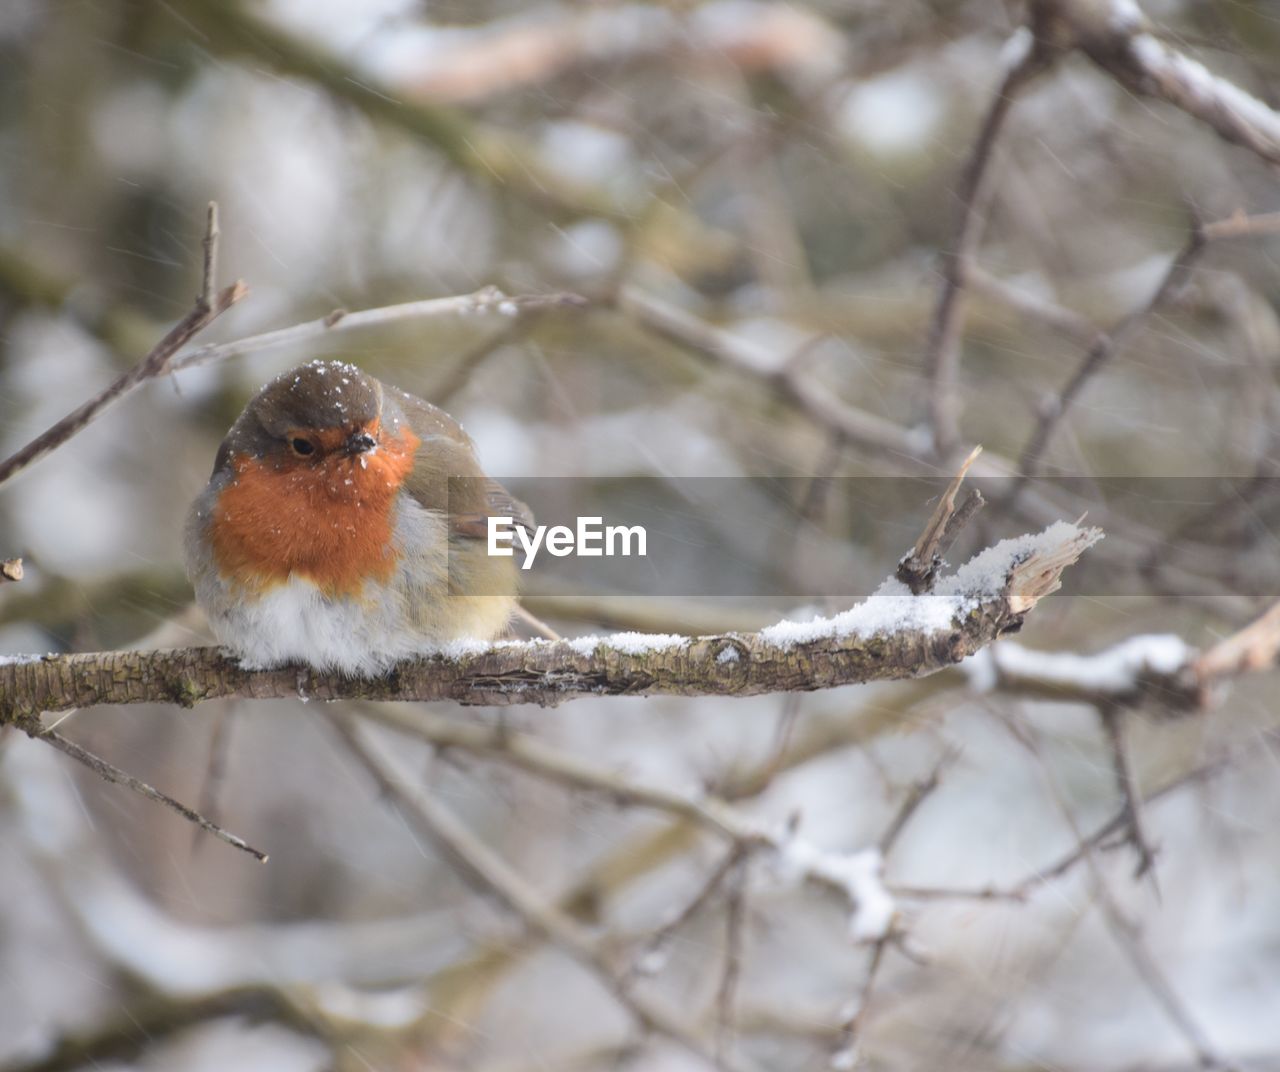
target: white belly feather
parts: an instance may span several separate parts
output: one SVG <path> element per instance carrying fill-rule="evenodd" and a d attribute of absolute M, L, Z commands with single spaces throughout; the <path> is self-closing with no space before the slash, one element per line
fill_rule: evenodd
<path fill-rule="evenodd" d="M 491 638 L 506 625 L 513 599 L 497 596 L 468 599 L 447 596 L 448 560 L 447 525 L 442 514 L 422 508 L 416 501 L 400 495 L 395 506 L 394 537 L 400 556 L 396 573 L 386 586 L 367 582 L 359 596 L 330 598 L 304 577 L 296 575 L 256 596 L 232 589 L 214 572 L 200 502 L 193 511 L 189 532 L 203 546 L 208 567 L 191 569 L 196 589 L 219 641 L 237 655 L 246 668 L 259 670 L 297 662 L 361 677 L 381 673 L 398 661 L 416 655 L 463 651 Z"/>

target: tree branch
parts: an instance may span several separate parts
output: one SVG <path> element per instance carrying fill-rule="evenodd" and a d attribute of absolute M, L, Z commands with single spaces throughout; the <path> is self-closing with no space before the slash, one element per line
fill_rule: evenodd
<path fill-rule="evenodd" d="M 962 668 L 975 689 L 1051 700 L 1087 703 L 1104 710 L 1149 705 L 1164 713 L 1175 714 L 1205 710 L 1229 678 L 1274 670 L 1280 661 L 1280 602 L 1252 623 L 1203 652 L 1171 634 L 1133 636 L 1091 655 L 1035 651 L 1010 642 L 989 649 Z"/>
<path fill-rule="evenodd" d="M 995 145 L 1017 94 L 1049 64 L 1052 53 L 1023 27 L 1008 41 L 1003 77 L 990 103 L 963 174 L 957 195 L 960 207 L 960 220 L 954 249 L 944 256 L 941 287 L 930 326 L 925 358 L 928 381 L 928 414 L 937 455 L 946 455 L 958 441 L 956 393 L 963 311 L 962 296 L 968 268 L 980 239 L 983 220 L 983 206 Z"/>
<path fill-rule="evenodd" d="M 187 820 L 230 845 L 247 853 L 262 863 L 268 862 L 268 855 L 250 845 L 242 839 L 209 820 L 196 811 L 139 779 L 115 767 L 101 758 L 50 729 L 39 736 L 61 751 L 82 763 L 108 782 L 124 786 L 148 799 L 166 806 Z"/>
<path fill-rule="evenodd" d="M 927 453 L 927 436 L 921 436 L 879 415 L 846 404 L 822 386 L 801 375 L 794 362 L 779 363 L 773 354 L 747 340 L 717 327 L 680 308 L 667 303 L 633 286 L 624 287 L 614 299 L 619 312 L 650 332 L 690 352 L 721 364 L 762 382 L 820 427 L 866 451 L 897 458 L 922 459 Z"/>
<path fill-rule="evenodd" d="M 426 299 L 350 312 L 339 309 L 317 319 L 225 343 L 202 346 L 185 353 L 171 364 L 170 371 L 181 371 L 191 367 L 208 364 L 242 354 L 285 346 L 311 343 L 342 331 L 377 326 L 398 321 L 467 316 L 471 314 L 497 314 L 501 317 L 515 318 L 525 313 L 557 308 L 580 308 L 586 304 L 586 300 L 572 293 L 558 293 L 543 295 L 508 295 L 495 286 L 486 286 L 470 294 Z"/>
<path fill-rule="evenodd" d="M 907 585 L 915 596 L 932 589 L 945 554 L 959 533 L 985 503 L 980 492 L 974 490 L 957 510 L 956 497 L 968 470 L 981 452 L 982 447 L 974 447 L 940 499 L 930 520 L 912 550 L 899 563 L 896 573 L 898 580 Z"/>
<path fill-rule="evenodd" d="M 373 778 L 382 794 L 408 825 L 419 831 L 444 852 L 471 881 L 496 897 L 534 931 L 550 941 L 584 967 L 643 1028 L 672 1041 L 712 1067 L 727 1071 L 735 1067 L 720 1060 L 705 1044 L 670 1014 L 631 992 L 623 976 L 613 969 L 595 937 L 524 881 L 507 863 L 465 827 L 459 819 L 428 792 L 405 785 L 349 722 L 330 715 L 330 721 L 357 760 Z"/>
<path fill-rule="evenodd" d="M 1039 419 L 1021 455 L 1018 475 L 1009 492 L 1010 500 L 1018 494 L 1028 479 L 1038 472 L 1043 455 L 1055 431 L 1089 380 L 1104 368 L 1137 334 L 1154 313 L 1177 295 L 1190 278 L 1195 264 L 1206 247 L 1209 238 L 1199 220 L 1193 219 L 1188 239 L 1173 259 L 1147 302 L 1127 314 L 1108 332 L 1098 332 L 1077 368 L 1056 396 L 1046 397 L 1040 406 Z"/>
<path fill-rule="evenodd" d="M 218 236 L 216 204 L 210 204 L 205 241 L 201 293 L 190 312 L 162 338 L 142 360 L 97 395 L 63 418 L 0 464 L 0 484 L 40 459 L 80 432 L 110 406 L 145 382 L 169 371 L 173 356 L 190 340 L 247 293 L 245 285 L 239 280 L 219 293 L 216 287 L 216 273 Z"/>
<path fill-rule="evenodd" d="M 1255 97 L 1159 40 L 1133 0 L 1038 0 L 1033 6 L 1033 17 L 1043 34 L 1070 43 L 1132 92 L 1166 101 L 1209 126 L 1223 139 L 1244 146 L 1266 161 L 1280 164 L 1280 114 Z"/>
<path fill-rule="evenodd" d="M 695 637 L 631 634 L 560 641 L 503 642 L 471 652 L 407 660 L 379 679 L 350 678 L 299 667 L 250 672 L 215 648 L 23 657 L 0 664 L 0 724 L 17 724 L 39 735 L 38 714 L 108 704 L 161 702 L 188 705 L 219 698 L 290 698 L 394 700 L 454 700 L 468 705 L 555 704 L 584 695 L 747 695 L 820 689 L 861 682 L 919 677 L 960 661 L 1020 625 L 1038 600 L 1058 587 L 1061 572 L 1102 536 L 1100 531 L 1059 523 L 1038 536 L 1002 541 L 940 584 L 935 595 L 912 598 L 898 581 L 890 581 L 877 596 L 833 618 L 801 623 L 783 622 L 759 632 Z"/>

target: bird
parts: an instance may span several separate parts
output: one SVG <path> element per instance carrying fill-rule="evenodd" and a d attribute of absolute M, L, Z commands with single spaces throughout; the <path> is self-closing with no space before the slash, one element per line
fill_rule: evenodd
<path fill-rule="evenodd" d="M 353 677 L 377 677 L 406 657 L 463 651 L 492 640 L 505 630 L 517 602 L 518 572 L 513 558 L 489 555 L 486 539 L 489 517 L 510 517 L 517 526 L 533 527 L 528 507 L 483 473 L 472 442 L 458 422 L 439 408 L 340 360 L 313 360 L 275 377 L 250 399 L 218 448 L 210 480 L 188 511 L 184 534 L 184 562 L 197 599 L 219 641 L 248 670 L 300 665 Z"/>

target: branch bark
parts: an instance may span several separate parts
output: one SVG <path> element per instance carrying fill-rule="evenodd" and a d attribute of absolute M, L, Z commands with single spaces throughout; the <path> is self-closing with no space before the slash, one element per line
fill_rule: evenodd
<path fill-rule="evenodd" d="M 1039 599 L 1057 588 L 1061 572 L 1102 536 L 1099 530 L 1059 524 L 1040 536 L 1002 542 L 956 573 L 941 595 L 911 597 L 901 584 L 834 618 L 800 624 L 784 622 L 759 632 L 692 637 L 632 634 L 561 641 L 504 642 L 470 653 L 408 660 L 383 677 L 362 680 L 298 667 L 248 671 L 214 648 L 34 656 L 0 663 L 0 724 L 14 724 L 38 736 L 39 714 L 106 704 L 177 703 L 186 706 L 217 698 L 290 698 L 390 700 L 453 700 L 463 704 L 548 706 L 586 695 L 746 695 L 822 689 L 848 684 L 919 677 L 952 665 L 1019 627 Z"/>

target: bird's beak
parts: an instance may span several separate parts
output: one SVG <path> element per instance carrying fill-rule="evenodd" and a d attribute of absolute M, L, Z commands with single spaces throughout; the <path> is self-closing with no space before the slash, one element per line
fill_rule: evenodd
<path fill-rule="evenodd" d="M 366 432 L 358 432 L 351 435 L 348 439 L 346 445 L 347 452 L 351 455 L 359 455 L 371 450 L 377 445 L 376 439 Z"/>

